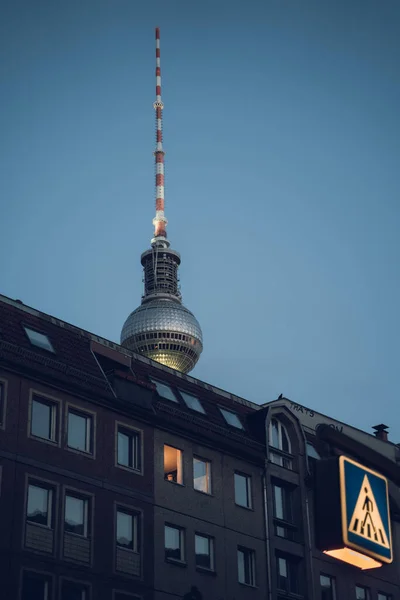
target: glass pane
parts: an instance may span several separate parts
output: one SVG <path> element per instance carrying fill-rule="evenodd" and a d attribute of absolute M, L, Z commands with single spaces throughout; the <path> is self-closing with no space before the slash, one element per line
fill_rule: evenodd
<path fill-rule="evenodd" d="M 85 587 L 80 584 L 72 582 L 68 582 L 64 581 L 62 587 L 62 593 L 61 600 L 87 600 L 87 596 Z"/>
<path fill-rule="evenodd" d="M 47 526 L 50 526 L 48 510 L 49 508 L 49 494 L 52 494 L 49 490 L 33 485 L 29 485 L 28 490 L 28 496 L 27 519 L 32 522 Z"/>
<path fill-rule="evenodd" d="M 282 450 L 289 453 L 290 451 L 290 447 L 289 440 L 287 435 L 286 430 L 282 424 L 281 425 L 282 445 Z"/>
<path fill-rule="evenodd" d="M 207 537 L 196 535 L 195 538 L 196 565 L 201 567 L 210 569 L 212 568 L 211 557 L 210 539 Z"/>
<path fill-rule="evenodd" d="M 366 588 L 360 587 L 361 586 L 356 586 L 356 600 L 367 600 L 367 593 Z"/>
<path fill-rule="evenodd" d="M 280 558 L 278 559 L 279 571 L 279 575 L 282 577 L 287 578 L 288 575 L 287 570 L 287 563 L 286 559 L 282 558 Z"/>
<path fill-rule="evenodd" d="M 68 445 L 69 447 L 84 451 L 89 451 L 90 446 L 89 441 L 89 418 L 69 411 L 68 418 Z"/>
<path fill-rule="evenodd" d="M 235 491 L 235 502 L 241 506 L 250 507 L 249 496 L 249 482 L 247 477 L 239 474 L 235 473 L 234 477 Z"/>
<path fill-rule="evenodd" d="M 119 511 L 117 513 L 117 544 L 124 547 L 132 550 L 134 549 L 133 542 L 133 516 Z"/>
<path fill-rule="evenodd" d="M 164 479 L 176 483 L 181 484 L 183 483 L 182 460 L 182 452 L 179 450 L 170 446 L 164 445 Z"/>
<path fill-rule="evenodd" d="M 180 390 L 179 390 L 187 406 L 193 410 L 205 414 L 205 411 L 198 398 Z"/>
<path fill-rule="evenodd" d="M 270 439 L 269 441 L 270 445 L 276 448 L 280 449 L 279 429 L 279 425 L 277 420 L 276 419 L 272 419 L 270 426 Z"/>
<path fill-rule="evenodd" d="M 118 432 L 118 464 L 124 465 L 129 467 L 132 466 L 131 459 L 131 447 L 130 440 L 129 436 L 121 432 Z"/>
<path fill-rule="evenodd" d="M 275 509 L 275 517 L 280 519 L 284 519 L 284 514 L 283 493 L 283 489 L 279 486 L 274 486 Z"/>
<path fill-rule="evenodd" d="M 32 402 L 32 411 L 31 434 L 44 439 L 53 439 L 52 432 L 52 407 L 48 404 L 39 401 L 35 399 Z"/>
<path fill-rule="evenodd" d="M 151 379 L 152 383 L 156 385 L 156 388 L 159 395 L 164 398 L 172 401 L 177 403 L 178 401 L 174 393 L 171 388 L 167 385 L 163 383 L 153 379 Z"/>
<path fill-rule="evenodd" d="M 23 579 L 23 583 L 22 594 L 21 600 L 48 600 L 48 581 L 43 577 L 38 574 L 24 573 Z"/>
<path fill-rule="evenodd" d="M 177 560 L 182 560 L 181 543 L 181 531 L 178 529 L 169 526 L 165 526 L 165 554 L 167 558 L 171 558 Z"/>
<path fill-rule="evenodd" d="M 210 479 L 209 472 L 209 468 L 210 464 L 207 462 L 199 459 L 193 458 L 194 480 L 194 489 L 207 493 L 211 493 Z"/>
<path fill-rule="evenodd" d="M 238 576 L 239 582 L 244 583 L 246 583 L 245 576 L 245 556 L 243 551 L 239 550 L 238 551 Z"/>
<path fill-rule="evenodd" d="M 221 412 L 225 419 L 228 424 L 237 428 L 242 429 L 243 429 L 243 426 L 237 414 L 233 413 L 230 411 L 223 409 L 219 407 Z"/>
<path fill-rule="evenodd" d="M 25 326 L 25 330 L 28 336 L 31 343 L 36 346 L 54 352 L 54 350 L 47 336 L 26 327 Z"/>
<path fill-rule="evenodd" d="M 86 502 L 88 501 L 82 499 L 71 496 L 66 496 L 65 507 L 65 530 L 69 532 L 81 535 L 86 535 L 86 529 L 85 524 L 86 514 L 85 516 L 86 508 Z"/>
<path fill-rule="evenodd" d="M 319 460 L 320 458 L 320 456 L 315 448 L 311 443 L 307 443 L 306 445 L 307 455 L 309 458 L 313 458 Z"/>

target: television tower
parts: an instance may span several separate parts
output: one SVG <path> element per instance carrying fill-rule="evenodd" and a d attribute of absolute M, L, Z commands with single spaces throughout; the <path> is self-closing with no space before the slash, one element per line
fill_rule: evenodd
<path fill-rule="evenodd" d="M 162 124 L 164 107 L 161 96 L 160 30 L 156 27 L 156 99 L 154 103 L 156 126 L 155 168 L 156 186 L 155 216 L 153 220 L 154 236 L 151 241 L 151 247 L 141 255 L 141 261 L 144 271 L 144 293 L 139 307 L 131 313 L 124 323 L 121 334 L 121 344 L 131 350 L 179 371 L 186 373 L 193 369 L 203 349 L 201 328 L 196 318 L 183 304 L 179 287 L 178 268 L 181 261 L 179 253 L 171 249 L 166 230 L 167 222 L 164 211 L 165 207 L 164 182 L 164 157 Z"/>

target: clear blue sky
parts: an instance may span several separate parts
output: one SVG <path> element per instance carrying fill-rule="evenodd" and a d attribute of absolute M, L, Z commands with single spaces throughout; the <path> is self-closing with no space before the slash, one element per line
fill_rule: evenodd
<path fill-rule="evenodd" d="M 181 281 L 184 301 L 200 321 L 204 334 L 204 353 L 192 375 L 262 404 L 282 393 L 293 400 L 366 430 L 381 421 L 391 426 L 391 440 L 400 442 L 399 390 L 400 128 L 400 3 L 396 0 L 259 0 L 219 0 L 151 2 L 136 0 L 3 0 L 0 11 L 1 75 L 0 126 L 0 263 L 1 293 L 117 342 L 127 314 L 139 304 L 142 291 L 140 253 L 149 247 L 154 209 L 154 26 L 161 28 L 166 164 L 166 210 L 171 246 L 182 253 Z"/>

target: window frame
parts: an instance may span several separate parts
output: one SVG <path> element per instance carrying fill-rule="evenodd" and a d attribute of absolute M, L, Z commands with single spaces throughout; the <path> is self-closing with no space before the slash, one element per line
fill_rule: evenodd
<path fill-rule="evenodd" d="M 332 600 L 336 600 L 337 596 L 336 595 L 336 577 L 333 576 L 323 572 L 320 572 L 320 590 L 322 593 L 322 583 L 321 578 L 324 577 L 328 579 L 329 579 L 331 586 L 329 589 L 331 590 L 332 594 L 331 593 L 331 598 Z"/>
<path fill-rule="evenodd" d="M 276 564 L 277 586 L 277 590 L 280 592 L 285 592 L 288 594 L 299 594 L 299 565 L 300 559 L 296 556 L 289 556 L 285 554 L 278 553 L 276 556 Z M 284 560 L 286 563 L 286 567 L 287 575 L 286 579 L 289 585 L 289 589 L 281 588 L 279 587 L 280 571 L 279 560 Z M 292 588 L 294 582 L 294 589 Z"/>
<path fill-rule="evenodd" d="M 377 594 L 377 600 L 393 600 L 393 596 L 392 594 L 380 591 L 378 591 Z"/>
<path fill-rule="evenodd" d="M 7 404 L 8 380 L 0 377 L 0 430 L 5 430 L 6 426 Z"/>
<path fill-rule="evenodd" d="M 369 587 L 357 584 L 355 584 L 355 600 L 371 600 L 371 596 L 370 589 Z M 357 594 L 357 589 L 360 589 L 364 591 L 366 593 L 365 594 L 364 598 L 362 598 L 358 599 Z"/>
<path fill-rule="evenodd" d="M 185 528 L 165 521 L 164 526 L 164 558 L 166 562 L 169 562 L 182 564 L 186 564 L 186 542 L 185 538 L 186 532 Z M 179 541 L 180 557 L 179 559 L 167 556 L 166 553 L 167 549 L 166 544 L 166 529 L 167 527 L 175 530 L 179 532 Z"/>
<path fill-rule="evenodd" d="M 143 475 L 143 443 L 144 445 L 143 436 L 143 430 L 129 425 L 121 421 L 115 421 L 115 465 L 116 467 L 127 471 L 131 473 Z M 137 436 L 137 443 L 135 443 L 138 467 L 124 465 L 118 461 L 118 439 L 119 429 L 122 429 L 121 433 L 129 437 Z M 134 446 L 132 443 L 132 453 Z"/>
<path fill-rule="evenodd" d="M 196 531 L 195 530 L 194 541 L 195 553 L 194 551 L 195 559 L 195 563 L 196 569 L 203 571 L 211 572 L 215 572 L 215 538 L 212 536 Z M 196 540 L 197 537 L 200 537 L 208 541 L 208 547 L 209 551 L 208 555 L 210 560 L 210 567 L 206 567 L 197 563 Z"/>
<path fill-rule="evenodd" d="M 47 584 L 50 584 L 45 591 L 44 598 L 43 600 L 50 600 L 53 598 L 54 582 L 54 575 L 51 573 L 39 570 L 23 567 L 20 574 L 20 593 L 18 597 L 22 600 L 24 600 L 23 592 L 24 580 L 24 573 L 33 574 L 34 577 L 41 578 L 45 579 Z"/>
<path fill-rule="evenodd" d="M 218 408 L 226 424 L 234 429 L 241 431 L 245 431 L 245 428 L 238 414 L 238 413 L 235 412 L 222 406 L 218 406 Z M 235 425 L 229 422 L 227 416 L 226 418 L 226 414 L 228 414 L 232 415 L 236 418 L 240 425 Z"/>
<path fill-rule="evenodd" d="M 160 398 L 179 404 L 179 401 L 174 391 L 170 385 L 161 381 L 159 379 L 149 376 L 150 382 L 156 386 L 156 391 Z M 165 386 L 171 391 L 172 395 L 175 399 L 168 397 L 164 396 L 160 393 L 158 388 L 158 384 L 162 385 L 160 386 Z"/>
<path fill-rule="evenodd" d="M 52 344 L 48 334 L 33 328 L 30 325 L 22 324 L 25 334 L 27 338 L 30 343 L 34 348 L 38 348 L 47 352 L 51 354 L 56 354 L 55 350 Z M 43 336 L 47 341 L 48 347 L 41 345 L 33 340 L 27 331 Z"/>
<path fill-rule="evenodd" d="M 201 457 L 197 455 L 193 455 L 192 465 L 193 467 L 193 489 L 197 492 L 210 496 L 214 495 L 213 494 L 212 470 L 212 464 L 211 460 Z M 196 488 L 195 483 L 196 478 L 195 477 L 195 461 L 201 462 L 206 465 L 206 473 L 205 478 L 206 476 L 207 486 L 208 490 L 206 491 Z M 200 476 L 203 477 L 205 476 Z"/>
<path fill-rule="evenodd" d="M 96 412 L 87 409 L 71 403 L 67 402 L 65 410 L 65 446 L 68 451 L 79 453 L 94 459 L 95 458 L 96 444 Z M 89 450 L 82 450 L 69 445 L 68 435 L 69 437 L 69 418 L 70 412 L 76 416 L 82 417 L 86 419 L 90 419 L 89 436 Z M 86 435 L 87 437 L 87 430 Z"/>
<path fill-rule="evenodd" d="M 63 514 L 62 518 L 63 528 L 63 534 L 67 534 L 91 541 L 92 540 L 94 504 L 94 495 L 69 487 L 65 487 L 63 495 Z M 84 533 L 82 534 L 70 531 L 66 528 L 67 497 L 71 497 L 85 502 L 84 509 L 84 524 L 83 522 Z"/>
<path fill-rule="evenodd" d="M 240 545 L 237 545 L 237 564 L 238 582 L 243 585 L 251 587 L 256 587 L 256 556 L 254 550 Z M 240 577 L 239 560 L 239 553 L 242 553 L 244 557 L 244 564 L 247 556 L 249 558 L 249 562 L 250 570 L 249 568 L 250 578 L 250 582 L 241 581 Z M 244 568 L 244 572 L 246 572 L 246 568 Z"/>
<path fill-rule="evenodd" d="M 72 578 L 70 577 L 60 576 L 60 588 L 59 592 L 60 596 L 59 595 L 60 600 L 64 600 L 63 595 L 63 587 L 65 583 L 70 583 L 78 585 L 82 587 L 82 591 L 86 592 L 84 597 L 81 596 L 82 600 L 91 600 L 92 596 L 92 586 L 89 582 Z"/>
<path fill-rule="evenodd" d="M 253 510 L 253 505 L 252 484 L 252 479 L 251 475 L 246 474 L 242 472 L 234 470 L 234 489 L 235 505 L 249 510 Z M 246 492 L 248 504 L 243 504 L 239 503 L 236 496 L 236 476 L 246 479 Z"/>
<path fill-rule="evenodd" d="M 164 443 L 163 446 L 163 475 L 164 481 L 180 486 L 184 486 L 184 479 L 185 481 L 184 472 L 184 461 L 183 456 L 184 454 L 182 449 L 176 447 L 170 444 Z M 182 482 L 172 480 L 167 478 L 172 472 L 165 472 L 165 449 L 166 447 L 174 450 L 180 453 L 180 466 L 181 476 Z M 177 477 L 178 479 L 179 468 L 177 468 Z"/>
<path fill-rule="evenodd" d="M 30 389 L 27 426 L 28 437 L 37 441 L 59 447 L 61 446 L 61 428 L 62 414 L 61 399 L 54 397 L 35 389 Z M 32 433 L 33 415 L 33 403 L 36 401 L 51 408 L 51 424 L 52 434 L 54 435 L 54 439 L 41 437 Z"/>
<path fill-rule="evenodd" d="M 196 412 L 200 414 L 206 415 L 206 412 L 199 398 L 193 394 L 179 388 L 178 389 L 178 390 L 183 400 L 186 407 L 190 410 L 194 412 Z M 199 406 L 198 407 L 200 408 L 194 408 L 194 407 L 190 405 L 191 400 L 189 400 L 189 398 L 194 400 L 194 404 Z"/>
<path fill-rule="evenodd" d="M 25 526 L 27 522 L 32 525 L 50 530 L 55 532 L 56 518 L 56 512 L 57 490 L 56 485 L 51 482 L 37 478 L 27 473 L 26 482 L 25 505 Z M 47 491 L 47 524 L 38 523 L 29 519 L 28 517 L 29 495 L 29 488 L 32 486 Z"/>
<path fill-rule="evenodd" d="M 132 507 L 116 502 L 114 506 L 115 524 L 114 541 L 115 551 L 119 548 L 125 551 L 137 554 L 141 554 L 141 536 L 140 527 L 142 512 Z M 133 548 L 128 548 L 118 543 L 118 513 L 126 514 L 132 518 L 132 532 Z"/>

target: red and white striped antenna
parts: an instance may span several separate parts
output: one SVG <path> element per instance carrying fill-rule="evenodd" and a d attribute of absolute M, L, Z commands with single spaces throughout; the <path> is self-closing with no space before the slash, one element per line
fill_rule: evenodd
<path fill-rule="evenodd" d="M 161 78 L 160 55 L 160 31 L 158 27 L 155 29 L 156 45 L 156 99 L 153 105 L 155 110 L 156 126 L 156 148 L 154 153 L 155 157 L 156 185 L 156 215 L 153 220 L 153 224 L 155 229 L 152 241 L 153 246 L 169 247 L 166 231 L 167 220 L 164 214 L 164 152 L 162 142 L 162 116 L 164 106 L 161 97 Z"/>

